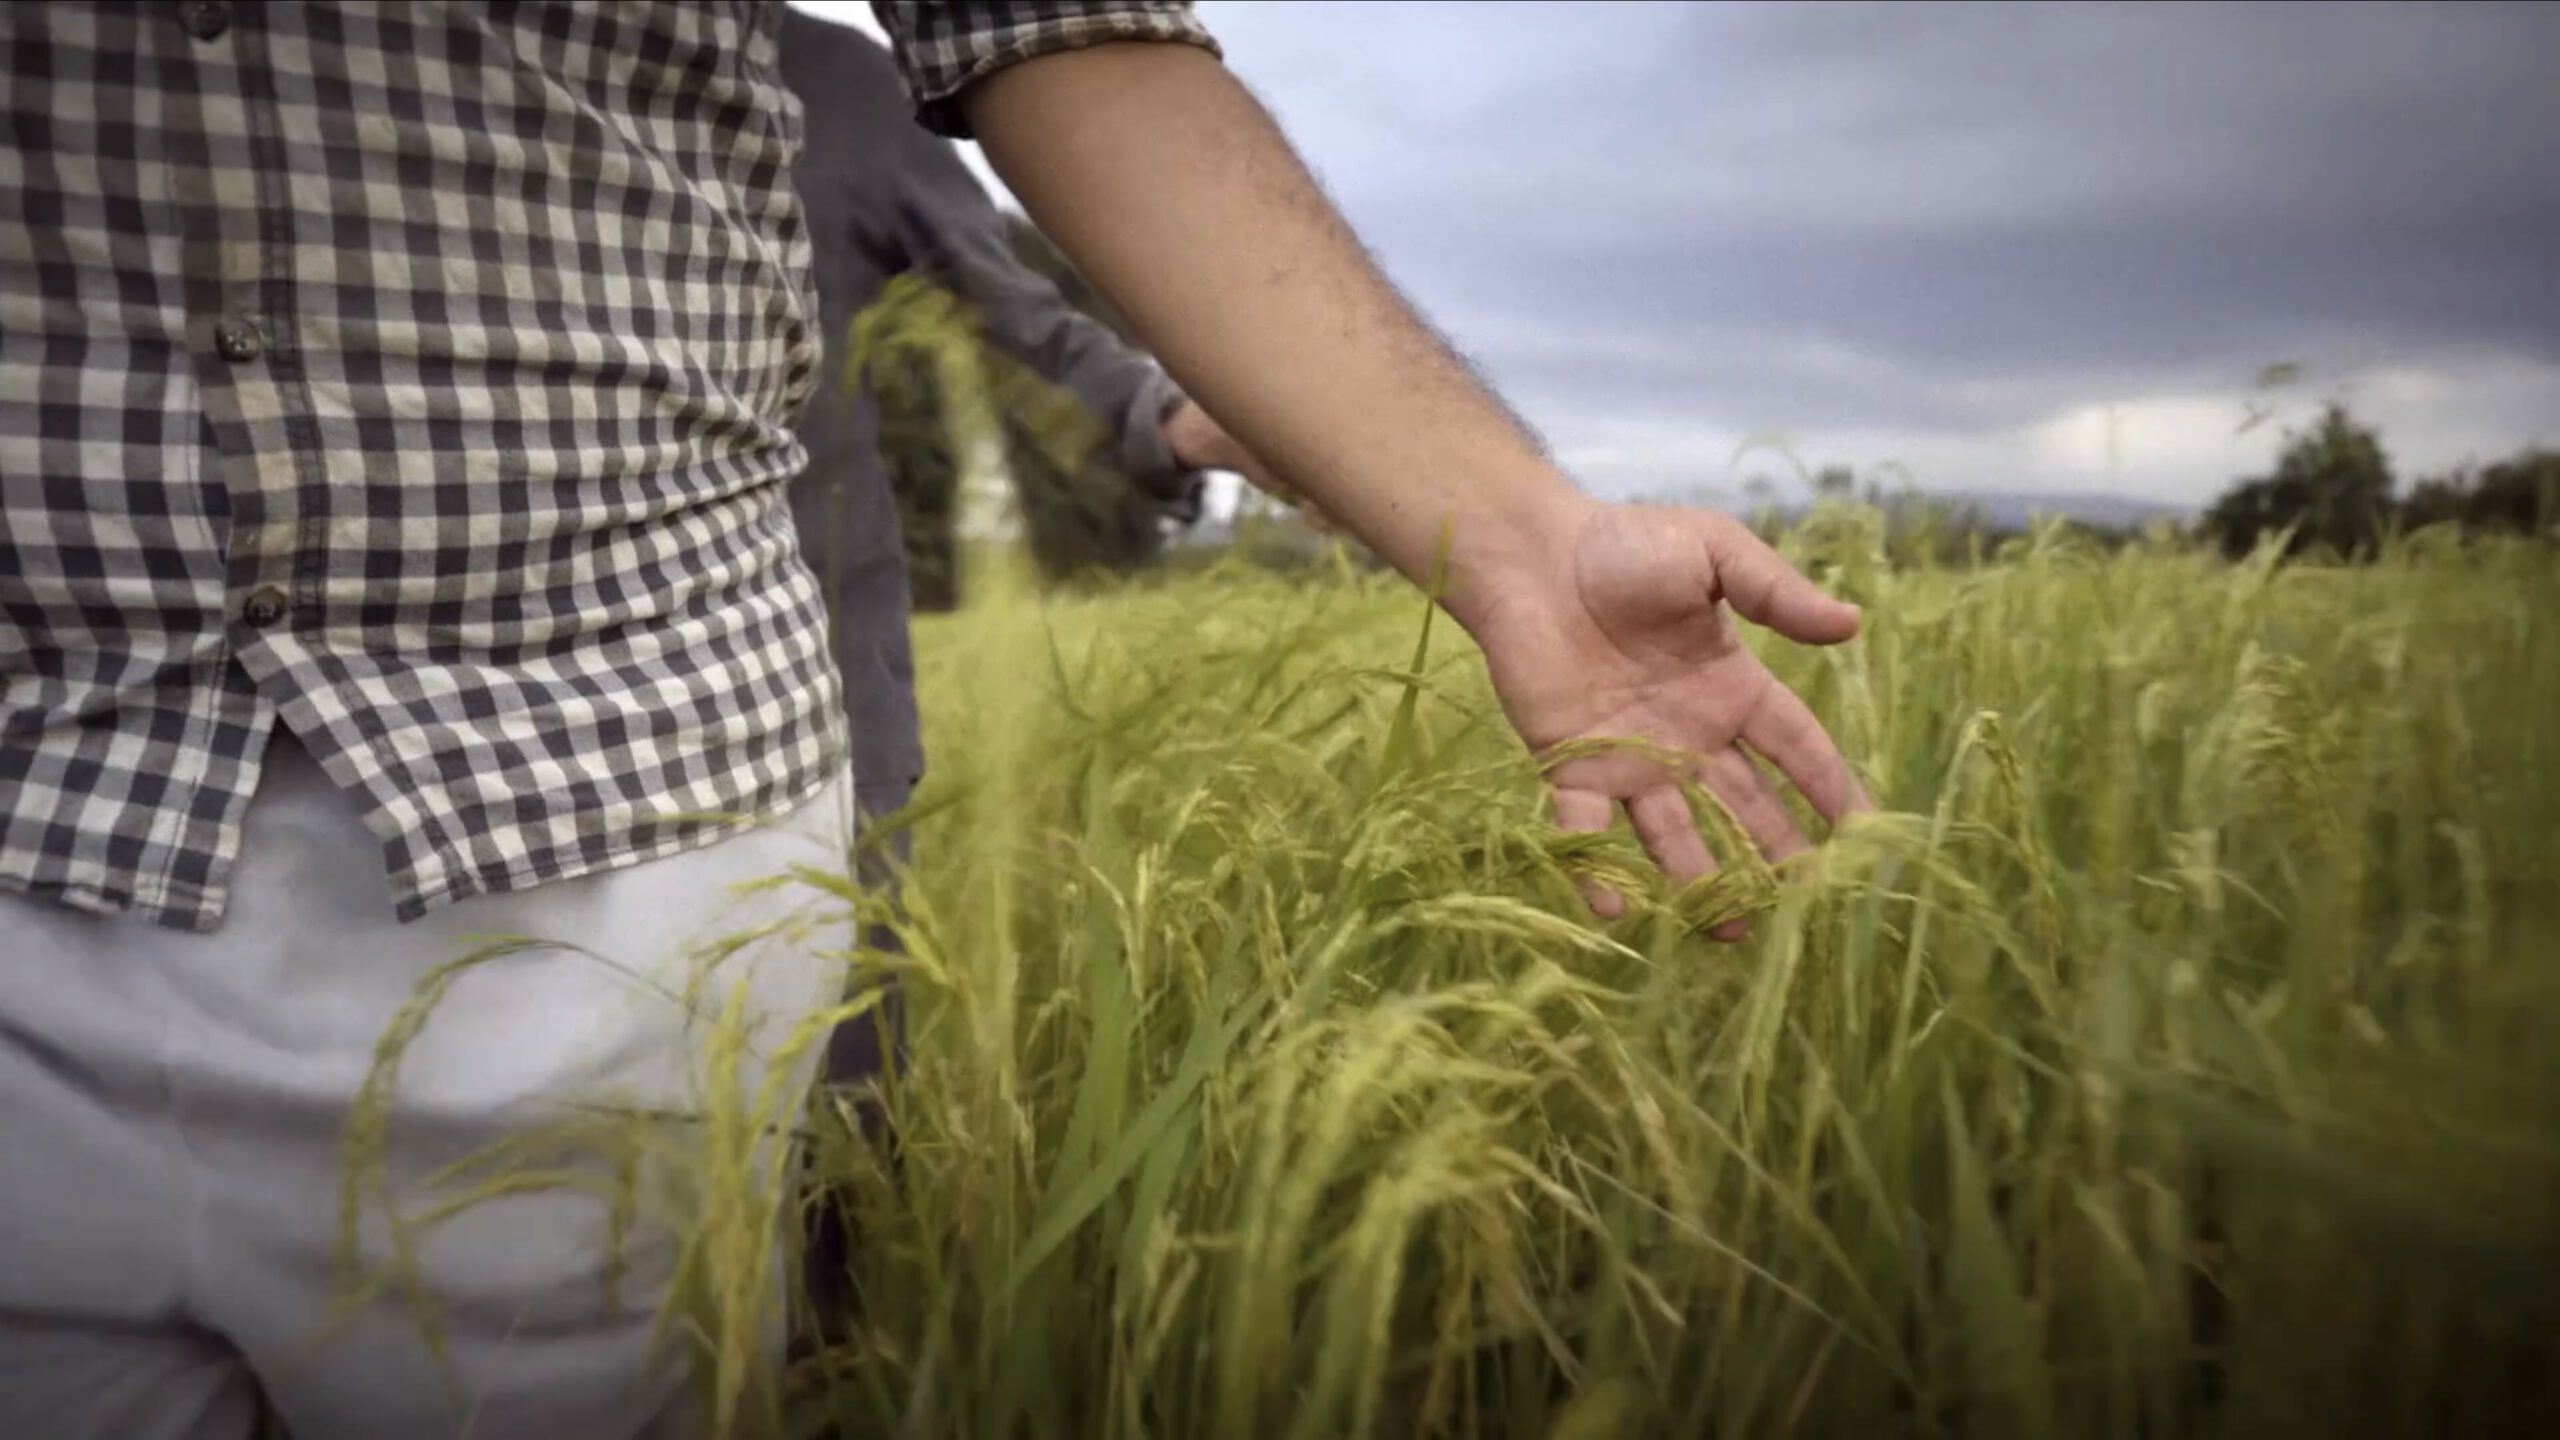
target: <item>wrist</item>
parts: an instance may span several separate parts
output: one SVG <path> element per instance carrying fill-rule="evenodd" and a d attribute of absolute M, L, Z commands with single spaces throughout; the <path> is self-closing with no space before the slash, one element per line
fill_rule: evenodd
<path fill-rule="evenodd" d="M 1470 633 L 1478 636 L 1505 616 L 1569 601 L 1573 593 L 1572 557 L 1574 544 L 1588 518 L 1601 506 L 1553 466 L 1542 464 L 1513 478 L 1487 486 L 1486 504 L 1474 505 L 1454 521 L 1449 534 L 1447 572 L 1442 582 L 1442 607 Z"/>

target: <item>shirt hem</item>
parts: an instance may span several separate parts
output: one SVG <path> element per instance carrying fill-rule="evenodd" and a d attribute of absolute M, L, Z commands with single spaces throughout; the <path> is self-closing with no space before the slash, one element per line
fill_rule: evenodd
<path fill-rule="evenodd" d="M 179 887 L 160 885 L 127 889 L 77 881 L 44 880 L 13 873 L 0 873 L 0 894 L 15 895 L 31 902 L 51 904 L 76 912 L 107 917 L 129 917 L 170 929 L 207 933 L 219 928 L 224 909 L 199 893 L 189 901 Z"/>
<path fill-rule="evenodd" d="M 1070 16 L 1041 16 L 992 28 L 992 32 L 969 37 L 977 51 L 941 75 L 909 75 L 916 120 L 930 131 L 951 139 L 975 140 L 959 103 L 961 95 L 973 85 L 1005 69 L 1045 56 L 1120 42 L 1149 42 L 1187 44 L 1223 61 L 1223 48 L 1189 11 L 1174 14 L 1138 9 L 1109 8 Z"/>
<path fill-rule="evenodd" d="M 840 757 L 820 769 L 815 779 L 738 818 L 714 823 L 689 824 L 673 836 L 639 845 L 624 840 L 600 854 L 553 869 L 524 863 L 469 866 L 449 870 L 445 878 L 429 885 L 403 888 L 395 891 L 394 917 L 406 924 L 454 903 L 486 895 L 528 891 L 556 883 L 617 870 L 710 847 L 775 822 L 817 798 L 836 783 L 850 781 L 850 766 Z M 415 870 L 394 875 L 395 886 L 415 875 Z"/>

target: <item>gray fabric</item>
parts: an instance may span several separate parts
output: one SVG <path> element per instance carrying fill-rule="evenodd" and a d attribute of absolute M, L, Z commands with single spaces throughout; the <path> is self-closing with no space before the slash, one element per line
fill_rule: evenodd
<path fill-rule="evenodd" d="M 1148 493 L 1173 502 L 1195 491 L 1198 478 L 1182 470 L 1163 440 L 1160 421 L 1182 395 L 1152 362 L 1076 309 L 1050 283 L 1018 262 L 1005 239 L 1002 216 L 950 146 L 914 123 L 890 53 L 858 32 L 794 10 L 782 22 L 781 74 L 803 103 L 805 148 L 797 173 L 815 255 L 825 364 L 800 429 L 810 464 L 790 490 L 804 549 L 828 593 L 858 772 L 867 786 L 916 781 L 923 769 L 908 631 L 908 586 L 895 500 L 877 448 L 872 400 L 842 387 L 843 350 L 853 317 L 898 273 L 931 272 L 982 312 L 990 340 L 1073 393 L 1116 429 L 1118 465 Z"/>
<path fill-rule="evenodd" d="M 387 1134 L 390 1190 L 412 1216 L 432 1200 L 420 1178 L 531 1124 L 600 1102 L 679 1112 L 699 1105 L 708 1051 L 683 1002 L 701 941 L 775 926 L 704 979 L 701 1004 L 717 1008 L 742 983 L 757 1041 L 739 1072 L 748 1094 L 793 1025 L 841 992 L 851 934 L 841 904 L 796 887 L 741 896 L 732 887 L 800 865 L 840 866 L 851 820 L 846 779 L 772 825 L 645 865 L 457 903 L 403 926 L 381 913 L 382 874 L 357 804 L 296 746 L 278 744 L 248 812 L 227 924 L 201 935 L 0 894 L 0 1436 L 47 1440 L 249 1440 L 262 1396 L 294 1436 L 378 1440 L 552 1440 L 702 1433 L 686 1411 L 683 1358 L 654 1348 L 655 1312 L 687 1212 L 670 1175 L 648 1166 L 614 1297 L 607 1188 L 516 1194 L 419 1236 L 419 1260 L 454 1370 L 450 1387 L 399 1295 L 383 1295 L 331 1330 L 346 1123 L 385 1028 L 431 970 L 499 934 L 574 942 L 512 953 L 464 975 L 447 993 L 403 1061 Z M 685 1124 L 665 1135 L 671 1168 L 690 1173 Z M 367 1204 L 370 1261 L 385 1259 L 379 1207 Z M 605 1155 L 570 1153 L 556 1161 L 610 1175 Z"/>

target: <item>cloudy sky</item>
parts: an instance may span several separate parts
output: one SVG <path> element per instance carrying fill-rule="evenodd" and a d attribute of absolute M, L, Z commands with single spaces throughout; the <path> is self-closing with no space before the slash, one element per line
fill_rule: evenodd
<path fill-rule="evenodd" d="M 1199 9 L 1238 72 L 1271 106 L 1390 271 L 1514 400 L 1593 489 L 1614 495 L 1729 490 L 1780 462 L 1732 458 L 1745 439 L 1781 434 L 1806 462 L 1906 466 L 1923 488 L 2109 492 L 2193 504 L 2270 457 L 2281 421 L 2339 393 L 2380 429 L 2405 475 L 2560 436 L 2560 6 L 2059 6 L 1302 3 L 1208 0 Z M 2236 435 L 2258 371 L 2281 360 L 2306 367 L 2276 423 Z M 867 6 L 809 5 L 868 25 Z"/>

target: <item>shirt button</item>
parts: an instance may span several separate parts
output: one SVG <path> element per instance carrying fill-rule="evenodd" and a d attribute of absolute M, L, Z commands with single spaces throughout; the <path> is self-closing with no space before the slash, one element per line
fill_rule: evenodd
<path fill-rule="evenodd" d="M 216 348 L 224 359 L 237 363 L 244 363 L 257 359 L 263 351 L 263 340 L 257 326 L 247 320 L 225 319 L 217 325 L 215 333 Z"/>
<path fill-rule="evenodd" d="M 231 23 L 232 7 L 228 0 L 186 0 L 179 7 L 180 22 L 189 34 L 198 40 L 211 41 L 225 34 Z"/>
<path fill-rule="evenodd" d="M 272 585 L 254 590 L 244 601 L 240 614 L 243 621 L 253 627 L 263 629 L 274 625 L 284 618 L 288 609 L 288 602 L 284 592 Z"/>

